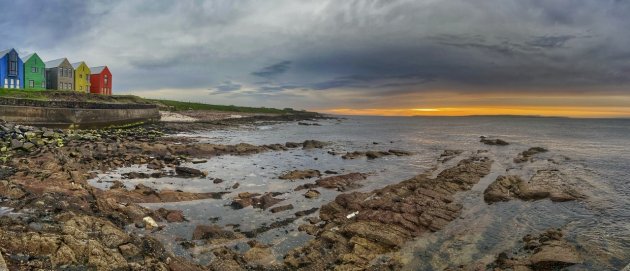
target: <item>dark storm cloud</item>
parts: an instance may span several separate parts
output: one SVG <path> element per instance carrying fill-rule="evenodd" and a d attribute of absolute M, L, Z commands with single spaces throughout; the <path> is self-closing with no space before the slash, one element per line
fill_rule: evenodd
<path fill-rule="evenodd" d="M 62 1 L 58 0 L 48 1 L 22 1 L 0 0 L 0 6 L 3 12 L 0 18 L 0 32 L 4 35 L 0 40 L 0 44 L 3 48 L 8 46 L 19 47 L 31 46 L 36 47 L 49 47 L 56 46 L 64 41 L 89 32 L 95 23 L 103 16 L 107 14 L 107 9 L 99 7 L 99 1 L 90 2 L 78 0 L 72 0 Z"/>
<path fill-rule="evenodd" d="M 562 47 L 570 40 L 576 38 L 574 35 L 562 35 L 560 36 L 547 36 L 537 37 L 531 41 L 526 44 L 536 47 L 545 48 L 553 48 Z"/>
<path fill-rule="evenodd" d="M 253 75 L 266 78 L 271 78 L 284 73 L 288 71 L 290 67 L 291 63 L 291 61 L 282 61 L 269 66 L 267 66 L 257 71 L 250 73 Z"/>
<path fill-rule="evenodd" d="M 530 93 L 577 92 L 603 93 L 612 91 L 626 92 L 630 84 L 630 39 L 626 29 L 630 29 L 630 2 L 609 0 L 521 0 L 453 1 L 409 0 L 382 1 L 366 0 L 337 1 L 331 0 L 307 1 L 278 0 L 262 1 L 241 0 L 157 1 L 142 0 L 130 1 L 16 1 L 0 0 L 1 9 L 14 11 L 0 16 L 0 48 L 13 47 L 37 51 L 49 57 L 67 56 L 99 65 L 106 64 L 114 71 L 116 88 L 123 90 L 169 89 L 214 89 L 227 95 L 298 95 L 309 90 L 330 93 L 331 97 L 342 91 L 352 91 L 366 97 L 408 94 L 442 88 L 464 93 L 503 91 Z M 194 100 L 199 91 L 190 91 L 189 98 Z"/>
<path fill-rule="evenodd" d="M 373 76 L 355 75 L 339 77 L 334 79 L 315 83 L 308 85 L 308 88 L 316 90 L 326 90 L 340 88 L 384 88 L 419 85 L 434 81 L 434 79 L 430 76 L 415 74 L 408 74 L 404 75 L 384 76 Z"/>

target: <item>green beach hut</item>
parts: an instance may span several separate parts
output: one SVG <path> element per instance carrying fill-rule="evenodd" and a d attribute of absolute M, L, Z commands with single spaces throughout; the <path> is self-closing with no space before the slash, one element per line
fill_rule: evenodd
<path fill-rule="evenodd" d="M 21 58 L 24 64 L 23 81 L 25 90 L 46 90 L 45 69 L 46 71 L 45 64 L 39 56 L 35 53 L 26 56 Z"/>

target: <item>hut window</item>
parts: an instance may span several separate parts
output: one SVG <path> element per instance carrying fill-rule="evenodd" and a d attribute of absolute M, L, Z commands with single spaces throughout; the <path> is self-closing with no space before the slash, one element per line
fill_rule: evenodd
<path fill-rule="evenodd" d="M 17 54 L 16 54 L 13 52 L 9 54 L 9 75 L 17 75 L 17 69 L 18 71 L 17 62 Z"/>

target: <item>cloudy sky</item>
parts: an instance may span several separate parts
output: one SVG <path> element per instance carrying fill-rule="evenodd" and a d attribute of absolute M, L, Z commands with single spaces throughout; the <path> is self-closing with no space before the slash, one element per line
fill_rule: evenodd
<path fill-rule="evenodd" d="M 315 0 L 192 0 L 58 1 L 0 0 L 3 12 L 0 18 L 0 49 L 13 47 L 22 53 L 37 52 L 45 60 L 66 57 L 72 62 L 84 60 L 91 66 L 108 65 L 113 72 L 114 93 L 223 104 L 276 107 L 288 107 L 346 114 L 416 115 L 523 114 L 586 116 L 630 116 L 630 1 L 614 0 L 447 0 L 367 0 L 363 1 Z"/>

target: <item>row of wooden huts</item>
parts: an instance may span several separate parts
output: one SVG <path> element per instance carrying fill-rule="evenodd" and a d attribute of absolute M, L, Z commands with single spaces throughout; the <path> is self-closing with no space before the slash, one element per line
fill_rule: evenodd
<path fill-rule="evenodd" d="M 0 88 L 13 89 L 36 90 L 36 91 L 47 90 L 65 90 L 108 95 L 112 95 L 112 75 L 107 66 L 90 67 L 84 62 L 70 63 L 67 58 L 62 58 L 45 62 L 35 53 L 20 57 L 18 53 L 15 49 L 0 51 Z"/>

